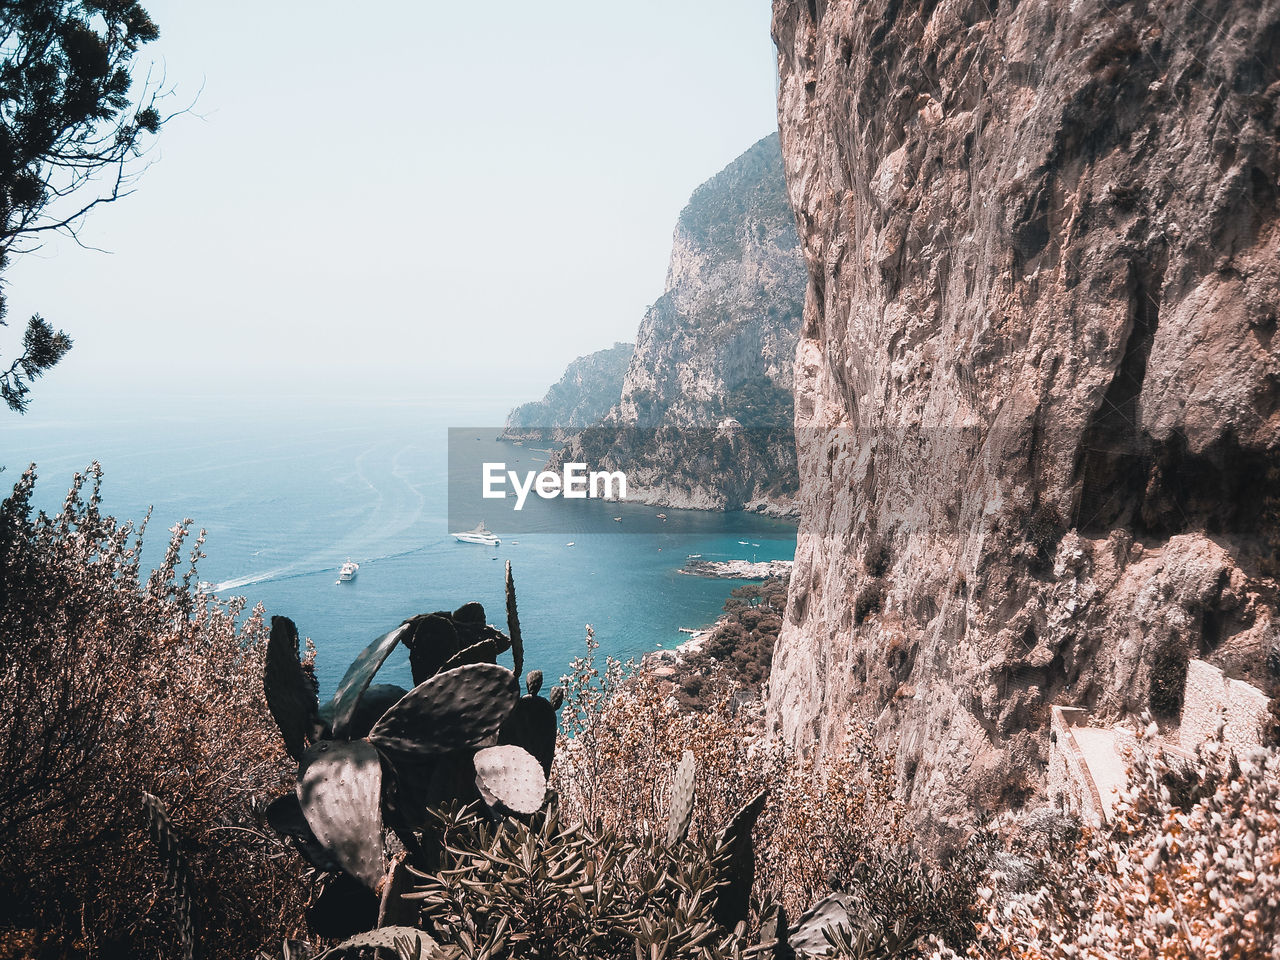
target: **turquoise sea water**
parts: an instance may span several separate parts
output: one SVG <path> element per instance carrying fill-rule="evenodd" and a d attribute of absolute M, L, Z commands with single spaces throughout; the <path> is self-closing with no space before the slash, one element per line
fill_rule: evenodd
<path fill-rule="evenodd" d="M 339 399 L 272 401 L 254 399 L 114 401 L 40 397 L 25 418 L 0 413 L 0 482 L 6 491 L 30 461 L 38 465 L 37 505 L 48 510 L 59 505 L 74 472 L 96 459 L 104 469 L 104 509 L 120 519 L 139 519 L 153 506 L 146 558 L 153 564 L 161 558 L 170 526 L 188 516 L 209 532 L 199 577 L 216 584 L 220 596 L 239 595 L 289 617 L 317 644 L 319 681 L 330 692 L 355 652 L 409 615 L 481 600 L 492 622 L 503 625 L 503 561 L 512 560 L 529 665 L 557 678 L 583 646 L 584 626 L 592 623 L 603 652 L 624 658 L 681 642 L 678 626 L 698 627 L 714 620 L 734 583 L 678 574 L 689 553 L 709 559 L 791 559 L 795 545 L 795 527 L 755 516 L 666 509 L 667 522 L 653 522 L 659 508 L 591 502 L 540 501 L 538 531 L 517 533 L 495 548 L 455 543 L 447 519 L 447 431 L 450 426 L 502 421 L 502 410 L 475 403 L 417 403 Z M 495 441 L 495 450 L 522 470 L 540 466 L 537 453 Z M 408 663 L 397 656 L 385 669 L 384 680 L 409 685 Z M 361 564 L 358 579 L 337 584 L 337 569 L 348 556 Z M 480 518 L 502 535 L 500 511 Z"/>

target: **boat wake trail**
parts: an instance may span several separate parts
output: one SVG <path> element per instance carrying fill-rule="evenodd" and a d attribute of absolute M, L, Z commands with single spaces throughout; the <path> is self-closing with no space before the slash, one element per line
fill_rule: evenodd
<path fill-rule="evenodd" d="M 212 592 L 219 593 L 265 583 L 281 582 L 340 571 L 341 563 L 335 563 L 322 566 L 304 566 L 300 564 L 293 564 L 257 573 L 237 577 L 215 584 Z M 384 554 L 358 560 L 361 565 L 371 564 L 398 559 L 420 553 L 428 549 L 430 545 L 423 545 L 399 552 Z"/>

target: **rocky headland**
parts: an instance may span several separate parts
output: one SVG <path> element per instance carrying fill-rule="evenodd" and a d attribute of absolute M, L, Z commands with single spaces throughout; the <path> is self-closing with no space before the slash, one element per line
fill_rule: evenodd
<path fill-rule="evenodd" d="M 788 577 L 793 567 L 793 561 L 776 560 L 757 562 L 743 560 L 713 561 L 690 558 L 678 572 L 687 575 L 724 579 L 766 579 L 772 577 Z"/>
<path fill-rule="evenodd" d="M 618 342 L 609 348 L 576 359 L 569 364 L 560 380 L 550 387 L 542 399 L 520 405 L 509 413 L 501 439 L 559 443 L 577 431 L 599 421 L 618 400 L 634 350 L 634 344 Z"/>
<path fill-rule="evenodd" d="M 644 316 L 624 375 L 604 408 L 585 431 L 556 431 L 566 449 L 552 461 L 582 460 L 600 468 L 627 470 L 630 501 L 693 509 L 742 510 L 791 517 L 798 515 L 792 392 L 795 348 L 799 334 L 806 278 L 794 217 L 787 199 L 778 135 L 762 139 L 694 192 L 676 225 L 665 290 Z M 551 410 L 525 408 L 514 410 L 506 433 L 515 437 L 517 424 L 534 425 L 530 415 L 542 420 Z M 561 384 L 565 398 L 573 396 L 577 379 L 567 374 Z M 603 382 L 592 382 L 592 389 L 603 395 Z"/>

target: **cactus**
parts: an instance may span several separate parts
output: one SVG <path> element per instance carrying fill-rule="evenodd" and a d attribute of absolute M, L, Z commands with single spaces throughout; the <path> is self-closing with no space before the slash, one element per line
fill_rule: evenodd
<path fill-rule="evenodd" d="M 764 789 L 745 805 L 717 837 L 720 847 L 727 852 L 727 859 L 721 870 L 722 886 L 719 890 L 713 915 L 720 924 L 729 929 L 746 920 L 749 912 L 751 890 L 754 882 L 755 858 L 751 832 L 767 800 L 768 790 Z"/>
<path fill-rule="evenodd" d="M 538 760 L 545 776 L 549 776 L 555 753 L 557 734 L 556 708 L 546 699 L 532 694 L 520 698 L 503 724 L 498 735 L 498 743 L 504 745 L 514 745 L 522 748 Z"/>
<path fill-rule="evenodd" d="M 410 627 L 403 640 L 410 653 L 410 661 L 414 686 L 421 684 L 441 670 L 442 666 L 461 650 L 461 643 L 450 614 L 443 611 L 415 617 L 409 621 Z"/>
<path fill-rule="evenodd" d="M 510 638 L 513 660 L 513 672 L 518 676 L 522 673 L 524 662 L 524 653 L 519 621 L 511 561 L 505 563 L 505 597 L 508 634 Z"/>
<path fill-rule="evenodd" d="M 143 804 L 147 817 L 149 834 L 156 848 L 165 871 L 166 882 L 170 890 L 183 948 L 183 956 L 189 960 L 195 956 L 195 888 L 194 879 L 182 849 L 181 837 L 171 824 L 164 803 L 150 793 L 143 791 L 142 796 Z"/>
<path fill-rule="evenodd" d="M 333 698 L 333 709 L 332 730 L 334 738 L 345 738 L 361 698 L 377 672 L 403 636 L 409 631 L 409 624 L 405 623 L 375 640 L 362 651 L 348 668 Z"/>
<path fill-rule="evenodd" d="M 332 700 L 319 706 L 314 681 L 298 660 L 297 628 L 286 618 L 274 619 L 263 689 L 290 752 L 300 763 L 295 791 L 269 804 L 266 821 L 321 872 L 320 885 L 307 914 L 313 933 L 337 939 L 372 926 L 379 910 L 374 892 L 384 875 L 385 825 L 402 840 L 406 860 L 432 869 L 441 854 L 439 835 L 427 814 L 438 806 L 486 800 L 495 810 L 529 814 L 541 807 L 556 743 L 556 709 L 563 700 L 563 689 L 553 690 L 554 704 L 537 696 L 542 674 L 534 670 L 528 677 L 529 695 L 521 698 L 518 674 L 497 665 L 497 656 L 514 645 L 500 630 L 486 623 L 483 605 L 469 602 L 456 610 L 417 615 L 368 645 L 346 671 Z M 409 692 L 393 684 L 373 684 L 375 675 L 401 641 L 407 648 L 415 685 Z M 508 621 L 515 636 L 513 659 L 522 670 L 523 656 L 513 582 L 508 569 Z M 508 744 L 499 735 L 516 730 Z"/>
<path fill-rule="evenodd" d="M 385 926 L 356 935 L 317 955 L 313 960 L 337 960 L 347 956 L 349 951 L 381 949 L 394 951 L 397 957 L 408 958 L 415 960 L 441 960 L 457 954 L 440 946 L 435 940 L 419 929 L 405 926 Z"/>
<path fill-rule="evenodd" d="M 273 801 L 266 809 L 266 819 L 269 826 L 278 833 L 290 839 L 303 858 L 318 870 L 333 873 L 340 872 L 342 868 L 340 863 L 316 837 L 304 815 L 295 789 Z"/>
<path fill-rule="evenodd" d="M 695 797 L 695 760 L 693 751 L 686 749 L 676 770 L 673 781 L 666 842 L 669 847 L 674 847 L 684 841 L 687 836 L 691 824 Z"/>
<path fill-rule="evenodd" d="M 383 841 L 381 803 L 382 783 L 381 763 L 377 751 L 366 741 L 347 742 L 321 741 L 308 749 L 298 776 L 297 793 L 302 812 L 317 839 L 333 856 L 345 871 L 372 889 L 383 875 Z"/>
<path fill-rule="evenodd" d="M 853 917 L 865 912 L 853 897 L 844 893 L 833 893 L 820 900 L 800 917 L 798 924 L 788 937 L 790 947 L 800 956 L 823 956 L 831 950 L 828 934 L 834 935 L 837 931 L 852 932 L 855 926 Z"/>
<path fill-rule="evenodd" d="M 557 685 L 550 690 L 549 701 L 554 709 L 558 711 L 563 704 L 565 698 L 566 692 L 564 687 Z"/>
<path fill-rule="evenodd" d="M 358 739 L 366 737 L 379 719 L 409 692 L 396 684 L 371 684 L 361 698 L 351 721 L 347 732 L 350 739 Z"/>
<path fill-rule="evenodd" d="M 300 759 L 310 739 L 314 738 L 319 720 L 317 694 L 314 678 L 307 673 L 300 662 L 298 632 L 292 620 L 275 615 L 271 621 L 271 627 L 265 658 L 263 685 L 268 707 L 280 730 L 289 754 L 296 760 Z"/>
<path fill-rule="evenodd" d="M 486 638 L 460 651 L 441 667 L 441 672 L 446 672 L 462 666 L 474 664 L 496 664 L 497 657 L 505 648 L 495 638 Z"/>
<path fill-rule="evenodd" d="M 379 905 L 378 897 L 369 887 L 344 872 L 322 875 L 318 889 L 307 908 L 307 925 L 316 936 L 334 939 L 343 939 L 375 927 Z"/>
<path fill-rule="evenodd" d="M 471 664 L 439 674 L 413 689 L 382 717 L 369 734 L 369 741 L 388 754 L 423 758 L 452 751 L 480 746 L 496 732 L 515 704 L 518 694 L 518 681 L 508 669 L 492 664 Z"/>
<path fill-rule="evenodd" d="M 540 693 L 544 678 L 542 670 L 534 670 L 529 672 L 526 678 L 526 689 L 528 695 L 536 697 Z"/>
<path fill-rule="evenodd" d="M 767 903 L 761 911 L 760 946 L 763 952 L 758 955 L 771 960 L 795 960 L 796 954 L 789 941 L 786 909 L 779 903 Z"/>
<path fill-rule="evenodd" d="M 496 811 L 508 810 L 520 814 L 532 814 L 540 809 L 546 796 L 547 784 L 545 775 L 538 760 L 522 748 L 510 744 L 481 749 L 475 755 L 476 786 L 485 802 Z"/>

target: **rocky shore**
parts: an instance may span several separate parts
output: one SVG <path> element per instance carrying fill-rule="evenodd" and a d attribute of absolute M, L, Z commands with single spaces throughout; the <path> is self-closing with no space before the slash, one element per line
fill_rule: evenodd
<path fill-rule="evenodd" d="M 721 561 L 710 561 L 690 558 L 679 572 L 683 574 L 711 578 L 761 580 L 773 577 L 785 577 L 790 575 L 794 561 L 777 560 L 754 562 L 741 560 Z"/>

